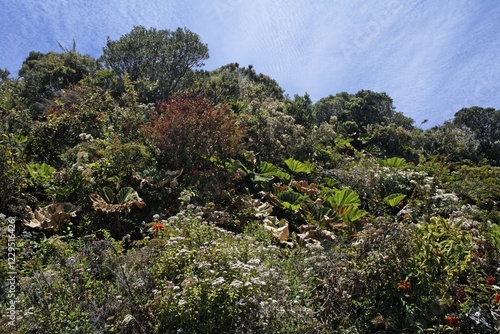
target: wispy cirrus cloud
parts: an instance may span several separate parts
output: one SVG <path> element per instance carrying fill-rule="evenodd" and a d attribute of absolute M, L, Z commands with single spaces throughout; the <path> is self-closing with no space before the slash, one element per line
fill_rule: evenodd
<path fill-rule="evenodd" d="M 494 0 L 475 2 L 461 0 L 436 2 L 424 0 L 397 1 L 295 0 L 199 0 L 187 2 L 175 0 L 127 1 L 123 0 L 90 2 L 83 0 L 24 1 L 4 0 L 0 18 L 0 66 L 16 72 L 31 49 L 41 51 L 58 50 L 56 40 L 69 47 L 75 38 L 78 52 L 98 57 L 108 37 L 115 39 L 130 31 L 135 24 L 166 30 L 184 26 L 197 33 L 209 46 L 211 58 L 206 62 L 206 69 L 213 69 L 231 62 L 249 65 L 277 80 L 289 95 L 309 93 L 314 100 L 342 91 L 355 92 L 361 89 L 384 91 L 392 97 L 398 110 L 415 119 L 417 124 L 427 118 L 430 125 L 439 124 L 448 119 L 461 107 L 476 105 L 500 108 L 500 64 L 497 60 L 500 50 L 500 3 Z"/>

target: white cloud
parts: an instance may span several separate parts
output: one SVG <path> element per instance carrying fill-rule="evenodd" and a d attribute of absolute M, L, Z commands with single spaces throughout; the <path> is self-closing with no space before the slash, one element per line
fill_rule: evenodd
<path fill-rule="evenodd" d="M 462 0 L 437 2 L 422 0 L 357 1 L 333 0 L 304 1 L 300 0 L 200 0 L 188 2 L 177 0 L 127 1 L 123 0 L 90 2 L 83 0 L 24 1 L 4 0 L 4 9 L 0 14 L 0 67 L 6 67 L 14 73 L 31 50 L 46 52 L 50 50 L 58 51 L 56 40 L 69 47 L 75 38 L 79 52 L 99 57 L 109 35 L 113 40 L 130 31 L 133 25 L 170 29 L 185 27 L 197 33 L 209 46 L 211 58 L 206 63 L 209 70 L 234 61 L 246 66 L 252 63 L 256 70 L 271 76 L 291 95 L 308 91 L 314 100 L 343 91 L 354 92 L 363 89 L 386 92 L 392 97 L 398 110 L 415 119 L 417 124 L 428 118 L 431 126 L 451 118 L 460 107 L 475 105 L 500 108 L 500 64 L 497 58 L 500 53 L 500 4 L 495 0 L 472 2 Z"/>

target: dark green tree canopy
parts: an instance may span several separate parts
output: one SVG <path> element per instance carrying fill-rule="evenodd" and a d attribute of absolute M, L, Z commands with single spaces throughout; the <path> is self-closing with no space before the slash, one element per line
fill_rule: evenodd
<path fill-rule="evenodd" d="M 22 94 L 33 111 L 37 114 L 43 109 L 43 103 L 48 99 L 54 97 L 57 92 L 70 86 L 78 83 L 87 76 L 91 76 L 98 70 L 100 66 L 98 61 L 89 56 L 81 55 L 74 51 L 59 53 L 54 52 L 44 53 L 32 51 L 23 63 L 18 76 L 23 80 L 24 86 L 24 90 Z"/>
<path fill-rule="evenodd" d="M 165 100 L 174 93 L 182 89 L 182 83 L 192 71 L 204 65 L 203 61 L 209 58 L 208 46 L 202 43 L 198 35 L 186 29 L 179 28 L 175 31 L 165 30 L 147 29 L 141 26 L 135 26 L 130 33 L 126 34 L 116 41 L 108 40 L 101 59 L 107 67 L 113 70 L 122 80 L 126 71 L 129 75 L 131 80 L 135 82 L 139 97 L 143 101 L 153 102 L 157 100 Z"/>
<path fill-rule="evenodd" d="M 467 127 L 475 136 L 479 142 L 479 150 L 486 156 L 490 163 L 495 164 L 500 164 L 500 155 L 499 151 L 500 147 L 500 110 L 496 110 L 493 108 L 483 108 L 475 106 L 474 107 L 464 108 L 457 112 L 453 120 L 453 124 L 458 127 Z"/>
<path fill-rule="evenodd" d="M 295 94 L 293 100 L 288 100 L 286 105 L 285 112 L 290 115 L 294 117 L 296 122 L 306 127 L 306 128 L 310 128 L 314 125 L 315 117 L 313 111 L 313 104 L 311 99 L 308 93 L 306 93 L 302 96 Z"/>
<path fill-rule="evenodd" d="M 458 111 L 455 115 L 453 121 L 454 124 L 460 126 L 466 126 L 472 130 L 477 135 L 479 139 L 484 141 L 491 140 L 500 131 L 498 127 L 500 119 L 500 110 L 496 110 L 493 108 L 483 108 L 475 106 L 474 107 L 464 108 Z"/>
<path fill-rule="evenodd" d="M 453 162 L 467 160 L 473 161 L 475 163 L 479 163 L 483 156 L 480 150 L 480 144 L 474 132 L 470 131 L 470 129 L 463 125 L 458 125 L 448 121 L 442 125 L 431 128 L 426 131 L 421 144 L 427 154 L 431 155 L 433 154 L 447 157 L 447 161 Z"/>
<path fill-rule="evenodd" d="M 200 72 L 192 88 L 196 91 L 203 91 L 205 96 L 211 100 L 214 104 L 224 103 L 231 103 L 243 100 L 249 101 L 254 100 L 273 99 L 284 100 L 284 91 L 275 80 L 266 75 L 256 72 L 252 65 L 246 67 L 242 67 L 237 63 L 230 63 L 210 72 L 206 71 Z"/>
<path fill-rule="evenodd" d="M 0 69 L 0 82 L 3 81 L 7 80 L 10 74 L 10 72 L 6 69 Z"/>
<path fill-rule="evenodd" d="M 314 108 L 317 123 L 328 122 L 332 116 L 335 116 L 340 123 L 352 121 L 362 128 L 370 124 L 395 123 L 406 128 L 412 128 L 413 119 L 405 117 L 400 113 L 395 111 L 392 98 L 385 93 L 378 93 L 368 90 L 362 90 L 353 95 L 345 92 L 339 93 L 334 96 L 331 95 L 321 99 L 315 104 Z"/>

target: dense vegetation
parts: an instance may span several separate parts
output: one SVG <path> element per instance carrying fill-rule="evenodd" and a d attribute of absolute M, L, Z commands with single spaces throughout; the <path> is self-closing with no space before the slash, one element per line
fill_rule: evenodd
<path fill-rule="evenodd" d="M 0 212 L 2 261 L 0 265 L 0 278 L 3 283 L 1 329 L 8 333 L 404 333 L 430 332 L 491 333 L 500 331 L 500 262 L 500 109 L 473 107 L 458 110 L 453 120 L 424 131 L 396 109 L 389 95 L 365 90 L 353 94 L 342 92 L 313 102 L 308 94 L 288 97 L 275 80 L 234 62 L 213 71 L 201 70 L 209 50 L 197 35 L 184 28 L 174 31 L 137 28 L 116 41 L 108 40 L 100 60 L 80 54 L 74 49 L 48 53 L 30 52 L 15 79 L 5 69 L 0 72 Z"/>

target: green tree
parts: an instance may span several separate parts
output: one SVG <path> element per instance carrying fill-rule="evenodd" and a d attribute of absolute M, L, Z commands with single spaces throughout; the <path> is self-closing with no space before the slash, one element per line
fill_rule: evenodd
<path fill-rule="evenodd" d="M 284 92 L 277 82 L 269 77 L 261 73 L 257 74 L 252 65 L 245 67 L 240 67 L 238 63 L 230 63 L 210 72 L 200 72 L 192 88 L 197 92 L 203 91 L 205 96 L 214 104 L 227 103 L 233 104 L 236 101 L 244 101 L 246 102 L 257 101 L 261 102 L 266 99 L 277 100 L 284 100 Z"/>
<path fill-rule="evenodd" d="M 44 162 L 57 166 L 60 162 L 59 154 L 85 140 L 110 137 L 117 127 L 120 131 L 119 125 L 120 121 L 115 104 L 109 93 L 98 86 L 75 85 L 70 89 L 66 90 L 54 101 L 49 104 L 44 112 L 31 129 L 28 140 L 26 149 L 28 156 L 38 162 Z"/>
<path fill-rule="evenodd" d="M 387 125 L 381 124 L 375 124 L 367 127 L 367 137 L 370 138 L 367 144 L 367 150 L 371 151 L 371 153 L 376 153 L 382 157 L 387 158 L 396 156 L 399 157 L 404 157 L 411 161 L 418 161 L 418 156 L 416 153 L 414 142 L 414 138 L 422 135 L 421 134 L 422 130 L 416 129 L 410 130 L 392 123 Z"/>
<path fill-rule="evenodd" d="M 305 93 L 303 97 L 297 94 L 294 95 L 294 100 L 288 100 L 286 105 L 285 112 L 289 115 L 293 116 L 298 124 L 302 125 L 306 128 L 311 128 L 314 124 L 315 118 L 313 110 L 313 104 L 310 97 L 308 93 Z"/>
<path fill-rule="evenodd" d="M 5 81 L 7 80 L 10 74 L 10 72 L 6 69 L 0 69 L 0 82 Z"/>
<path fill-rule="evenodd" d="M 451 122 L 446 122 L 442 125 L 433 127 L 425 131 L 425 136 L 421 138 L 421 145 L 424 154 L 446 156 L 447 161 L 454 162 L 462 161 L 467 159 L 475 163 L 481 162 L 482 156 L 479 141 L 474 133 L 470 129 L 463 125 L 459 126 L 454 124 Z"/>
<path fill-rule="evenodd" d="M 464 126 L 471 130 L 479 142 L 479 151 L 486 156 L 490 163 L 497 165 L 500 164 L 500 155 L 499 151 L 500 147 L 500 129 L 498 125 L 500 124 L 500 110 L 496 110 L 493 108 L 483 108 L 475 106 L 468 108 L 464 108 L 458 111 L 455 115 L 453 122 L 454 125 L 459 127 Z"/>
<path fill-rule="evenodd" d="M 333 121 L 337 126 L 337 131 L 341 134 L 353 140 L 352 143 L 356 149 L 360 149 L 371 140 L 372 131 L 374 126 L 378 127 L 392 124 L 397 127 L 401 127 L 402 131 L 413 129 L 413 120 L 396 111 L 393 105 L 393 100 L 385 93 L 378 93 L 368 90 L 361 90 L 355 94 L 351 94 L 344 92 L 339 93 L 334 96 L 331 95 L 318 101 L 313 108 L 316 118 L 316 124 Z M 383 138 L 378 138 L 377 146 L 384 146 Z"/>
<path fill-rule="evenodd" d="M 336 96 L 330 95 L 327 97 L 321 99 L 315 103 L 313 107 L 317 125 L 324 123 L 328 123 L 332 117 L 338 118 L 344 111 L 346 102 L 349 98 L 349 93 L 343 92 L 335 95 Z"/>
<path fill-rule="evenodd" d="M 112 69 L 122 80 L 127 72 L 131 80 L 135 82 L 140 101 L 154 102 L 158 100 L 167 100 L 172 94 L 182 90 L 182 82 L 192 74 L 193 69 L 203 66 L 203 61 L 209 58 L 208 46 L 202 43 L 198 35 L 186 29 L 179 28 L 175 31 L 165 30 L 147 29 L 141 26 L 135 26 L 130 33 L 126 34 L 116 41 L 108 39 L 101 58 L 107 67 Z"/>
<path fill-rule="evenodd" d="M 18 76 L 23 80 L 24 86 L 22 96 L 33 111 L 33 117 L 38 116 L 43 109 L 46 101 L 51 99 L 57 95 L 60 91 L 78 83 L 86 77 L 92 75 L 99 69 L 100 65 L 98 61 L 89 56 L 81 55 L 74 51 L 59 53 L 52 52 L 44 53 L 32 51 L 23 63 Z"/>
<path fill-rule="evenodd" d="M 392 123 L 410 129 L 413 123 L 413 120 L 404 116 L 400 113 L 395 111 L 393 104 L 393 100 L 385 93 L 378 93 L 368 90 L 361 90 L 355 94 L 351 94 L 344 92 L 339 93 L 334 96 L 331 95 L 318 101 L 314 106 L 314 110 L 316 115 L 316 123 L 328 122 L 332 116 L 336 117 L 338 122 L 342 123 L 349 121 L 353 121 L 361 128 L 365 127 L 372 124 L 388 124 Z"/>

